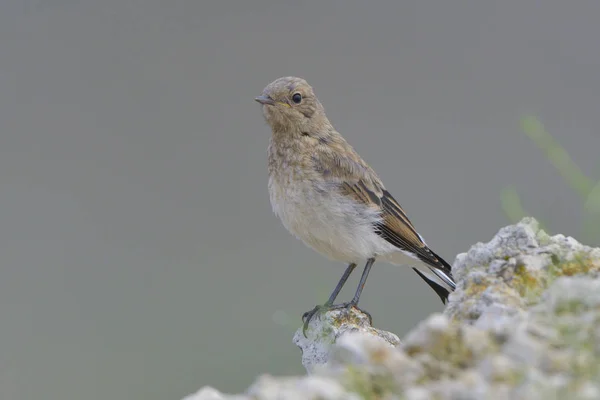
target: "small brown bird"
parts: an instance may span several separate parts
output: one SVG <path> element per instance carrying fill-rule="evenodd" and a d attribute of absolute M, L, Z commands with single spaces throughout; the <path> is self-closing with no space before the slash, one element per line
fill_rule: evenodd
<path fill-rule="evenodd" d="M 308 246 L 332 260 L 343 261 L 349 265 L 326 303 L 302 315 L 306 327 L 316 311 L 342 307 L 356 307 L 370 270 L 377 258 L 396 265 L 414 265 L 413 269 L 437 294 L 445 305 L 449 294 L 455 287 L 450 265 L 430 249 L 415 228 L 400 205 L 386 189 L 377 175 L 334 128 L 326 116 L 323 106 L 316 97 L 312 88 L 305 80 L 297 77 L 282 77 L 269 84 L 255 100 L 262 104 L 263 114 L 272 131 L 268 152 L 269 190 L 272 208 L 287 229 Z M 334 306 L 335 299 L 357 264 L 367 261 L 353 300 Z"/>

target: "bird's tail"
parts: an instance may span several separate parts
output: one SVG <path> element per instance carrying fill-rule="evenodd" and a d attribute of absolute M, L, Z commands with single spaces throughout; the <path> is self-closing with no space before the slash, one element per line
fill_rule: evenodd
<path fill-rule="evenodd" d="M 440 263 L 442 268 L 436 268 L 426 264 L 419 268 L 412 268 L 438 295 L 444 304 L 446 304 L 450 292 L 455 291 L 456 285 L 451 272 L 451 266 L 440 257 L 436 255 L 436 257 Z"/>
<path fill-rule="evenodd" d="M 450 290 L 433 280 L 428 278 L 424 273 L 413 267 L 413 270 L 432 288 L 440 298 L 443 304 L 446 304 L 449 295 L 451 290 Z"/>
<path fill-rule="evenodd" d="M 438 295 L 444 304 L 446 304 L 450 292 L 455 291 L 456 285 L 451 270 L 451 266 L 439 256 L 429 249 L 426 250 L 431 254 L 426 258 L 408 254 L 404 252 L 394 252 L 385 259 L 395 265 L 412 265 L 415 271 Z"/>

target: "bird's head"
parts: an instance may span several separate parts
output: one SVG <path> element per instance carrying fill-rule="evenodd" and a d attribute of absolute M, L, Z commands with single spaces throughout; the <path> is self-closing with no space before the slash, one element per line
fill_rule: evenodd
<path fill-rule="evenodd" d="M 300 133 L 305 131 L 308 132 L 318 130 L 327 120 L 325 116 L 323 107 L 316 97 L 312 88 L 304 79 L 296 77 L 282 77 L 272 82 L 264 88 L 262 94 L 254 99 L 262 105 L 264 117 L 274 132 Z"/>

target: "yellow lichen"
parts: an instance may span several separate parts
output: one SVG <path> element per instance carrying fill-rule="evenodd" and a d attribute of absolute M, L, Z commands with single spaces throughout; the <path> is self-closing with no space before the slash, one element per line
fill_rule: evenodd
<path fill-rule="evenodd" d="M 429 332 L 430 337 L 427 341 L 428 343 L 423 347 L 418 346 L 404 348 L 405 352 L 410 356 L 420 360 L 426 372 L 422 378 L 427 380 L 454 377 L 463 370 L 471 367 L 476 363 L 476 359 L 494 349 L 494 345 L 484 332 L 481 337 L 477 336 L 477 344 L 472 343 L 474 332 L 465 331 L 466 328 L 451 322 L 449 327 L 442 331 Z"/>
<path fill-rule="evenodd" d="M 537 299 L 546 286 L 542 281 L 539 276 L 536 276 L 527 270 L 526 265 L 517 265 L 514 272 L 514 275 L 509 285 L 520 294 L 519 295 L 529 301 Z"/>
<path fill-rule="evenodd" d="M 560 276 L 571 276 L 581 274 L 586 274 L 593 270 L 598 269 L 586 253 L 575 256 L 570 261 L 562 261 L 556 256 L 552 256 L 552 263 L 546 272 L 529 270 L 525 265 L 518 265 L 515 267 L 514 274 L 509 284 L 514 290 L 530 304 L 538 301 L 540 296 L 545 289 Z"/>
<path fill-rule="evenodd" d="M 468 347 L 460 338 L 460 329 L 453 334 L 442 334 L 432 346 L 429 352 L 432 356 L 438 360 L 443 360 L 459 368 L 465 368 L 469 366 L 473 363 L 474 355 L 471 348 Z"/>
<path fill-rule="evenodd" d="M 345 372 L 344 380 L 346 388 L 358 394 L 364 399 L 382 400 L 390 398 L 390 396 L 400 391 L 393 377 L 388 373 L 373 373 L 361 368 L 357 366 L 348 366 Z"/>
<path fill-rule="evenodd" d="M 568 262 L 563 263 L 560 267 L 560 275 L 567 276 L 571 276 L 579 274 L 584 274 L 590 272 L 591 268 L 593 267 L 589 261 L 590 260 L 579 259 L 575 259 L 575 260 Z"/>
<path fill-rule="evenodd" d="M 482 283 L 475 283 L 471 281 L 467 283 L 466 288 L 464 292 L 466 296 L 471 298 L 472 297 L 479 296 L 488 288 L 489 284 L 487 281 Z"/>

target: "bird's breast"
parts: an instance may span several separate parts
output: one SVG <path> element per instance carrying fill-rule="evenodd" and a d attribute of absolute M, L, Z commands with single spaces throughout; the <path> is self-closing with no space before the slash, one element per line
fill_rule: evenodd
<path fill-rule="evenodd" d="M 294 235 L 316 251 L 331 259 L 346 262 L 359 261 L 373 256 L 378 253 L 387 251 L 387 244 L 374 233 L 373 225 L 380 217 L 376 212 L 342 193 L 338 184 L 312 178 L 300 179 L 298 170 L 290 168 L 271 173 L 269 180 L 270 201 L 274 212 L 281 220 L 284 226 Z"/>

